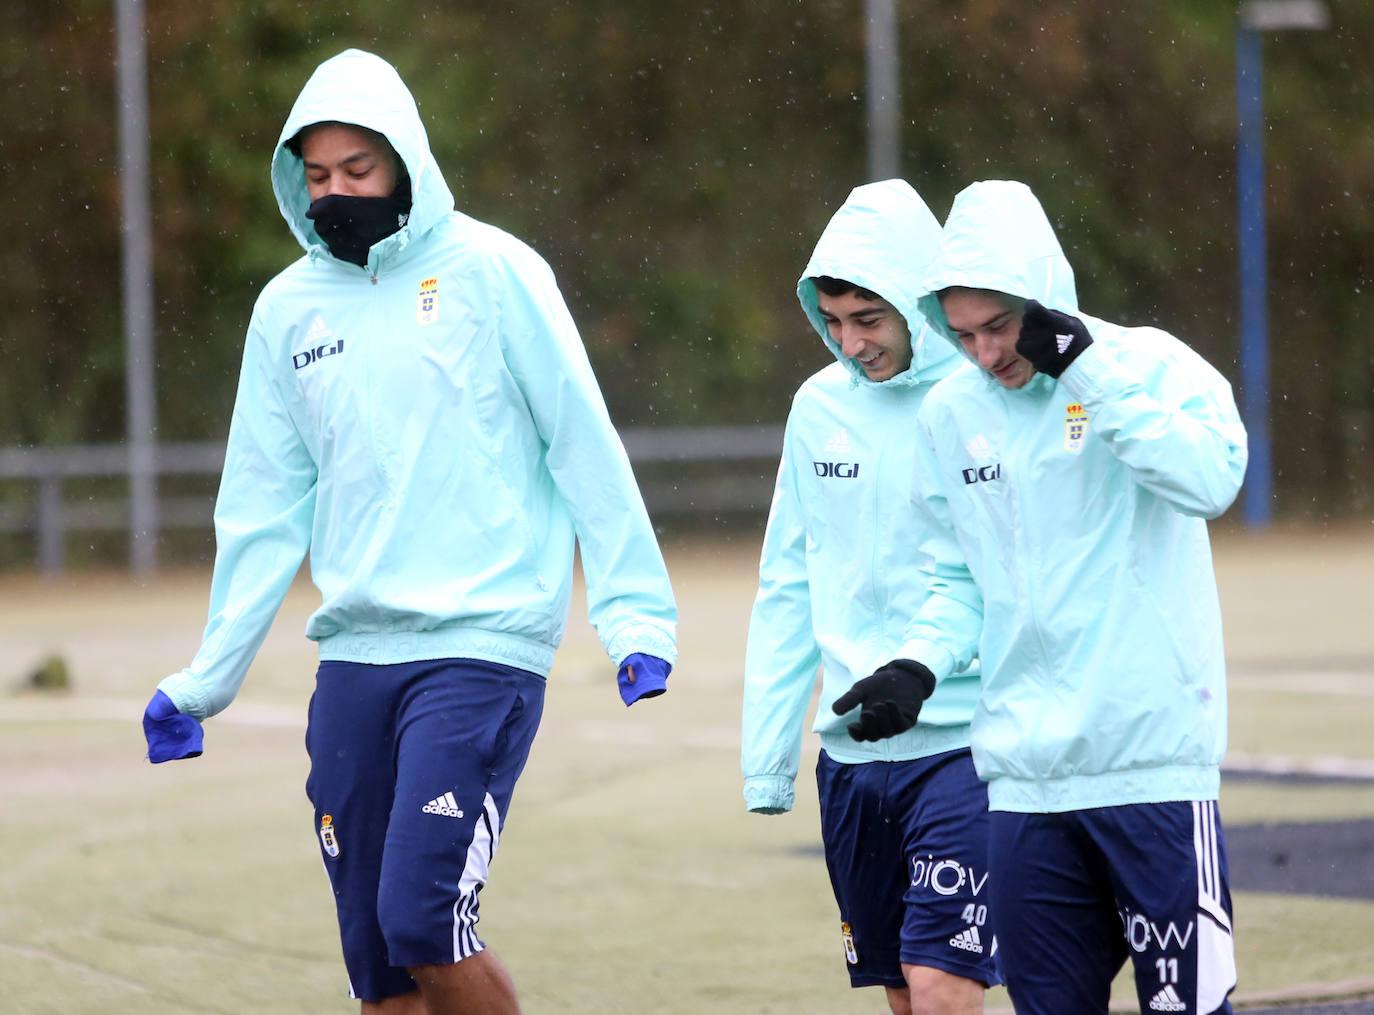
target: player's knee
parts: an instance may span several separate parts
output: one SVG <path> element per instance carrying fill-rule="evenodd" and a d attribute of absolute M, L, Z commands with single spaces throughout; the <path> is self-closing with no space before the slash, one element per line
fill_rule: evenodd
<path fill-rule="evenodd" d="M 407 955 L 424 954 L 430 950 L 425 945 L 425 940 L 432 935 L 427 934 L 418 908 L 408 903 L 403 893 L 381 892 L 377 910 L 378 923 L 389 952 L 393 955 Z"/>
<path fill-rule="evenodd" d="M 389 954 L 400 959 L 399 965 L 421 962 L 450 963 L 481 951 L 483 946 L 475 934 L 476 908 L 475 898 L 461 897 L 453 908 L 454 924 L 441 926 L 436 923 L 434 914 L 425 906 L 416 904 L 416 896 L 409 892 L 383 892 L 379 895 L 377 913 L 378 923 Z"/>
<path fill-rule="evenodd" d="M 427 1015 L 428 1010 L 419 992 L 415 991 L 403 995 L 389 998 L 382 1001 L 374 1002 L 362 1001 L 361 1006 L 361 1015 Z"/>
<path fill-rule="evenodd" d="M 886 996 L 891 1015 L 912 1015 L 909 990 L 904 988 L 885 987 Z"/>
<path fill-rule="evenodd" d="M 910 990 L 910 1015 L 972 1015 L 983 1011 L 984 986 L 979 982 L 935 968 L 920 966 L 903 966 Z"/>

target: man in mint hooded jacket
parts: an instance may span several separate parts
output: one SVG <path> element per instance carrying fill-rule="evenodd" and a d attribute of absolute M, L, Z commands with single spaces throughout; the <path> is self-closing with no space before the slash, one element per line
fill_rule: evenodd
<path fill-rule="evenodd" d="M 743 710 L 742 759 L 745 804 L 753 813 L 776 814 L 791 810 L 806 713 L 819 667 L 824 675 L 815 725 L 822 746 L 817 769 L 827 866 L 840 913 L 842 939 L 852 986 L 884 985 L 891 1010 L 898 1014 L 981 1011 L 984 986 L 998 982 L 987 903 L 986 794 L 969 758 L 969 724 L 979 689 L 976 669 L 950 676 L 919 711 L 919 725 L 890 737 L 886 716 L 855 708 L 864 695 L 855 682 L 893 655 L 927 591 L 912 556 L 922 533 L 910 510 L 915 414 L 935 382 L 957 368 L 960 358 L 931 328 L 917 306 L 920 272 L 937 250 L 939 223 L 908 183 L 891 180 L 857 187 L 826 227 L 798 284 L 797 295 L 808 320 L 836 360 L 803 383 L 792 404 L 762 555 L 759 588 L 749 629 Z"/>
<path fill-rule="evenodd" d="M 217 547 L 208 626 L 191 666 L 162 680 L 144 718 L 151 761 L 199 755 L 203 720 L 230 705 L 306 552 L 323 601 L 306 626 L 321 659 L 309 715 L 310 795 L 323 859 L 335 893 L 350 989 L 368 1012 L 516 1012 L 515 992 L 501 964 L 477 936 L 478 899 L 541 713 L 544 684 L 567 621 L 575 541 L 582 552 L 590 618 L 614 664 L 624 704 L 662 693 L 675 652 L 676 611 L 665 568 L 624 450 L 611 423 L 581 342 L 548 266 L 524 244 L 459 212 L 433 157 L 415 102 L 393 67 L 376 56 L 350 49 L 319 66 L 294 104 L 272 158 L 271 177 L 281 212 L 306 254 L 267 284 L 251 316 L 215 518 Z"/>
<path fill-rule="evenodd" d="M 1246 468 L 1246 439 L 1227 381 L 1186 345 L 1157 328 L 1119 326 L 1081 313 L 1072 272 L 1038 200 L 1022 183 L 987 180 L 958 195 L 945 226 L 939 255 L 924 276 L 922 310 L 971 363 L 938 385 L 919 412 L 914 503 L 926 535 L 920 554 L 930 592 L 895 657 L 943 682 L 976 655 L 982 664 L 982 690 L 972 727 L 974 763 L 989 787 L 991 890 L 1003 970 L 1017 1013 L 1106 1013 L 1112 978 L 1130 956 L 1142 1012 L 1225 1012 L 1235 981 L 1230 901 L 1217 801 L 1226 717 L 1221 621 L 1206 524 L 1232 504 Z M 917 697 L 925 690 L 908 679 L 894 698 Z"/>

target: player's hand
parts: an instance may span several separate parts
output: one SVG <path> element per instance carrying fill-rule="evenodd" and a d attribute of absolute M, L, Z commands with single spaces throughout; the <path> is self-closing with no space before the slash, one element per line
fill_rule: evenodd
<path fill-rule="evenodd" d="M 671 664 L 658 657 L 634 652 L 622 662 L 617 677 L 620 694 L 627 707 L 643 698 L 655 697 L 666 693 L 666 680 L 672 668 Z"/>
<path fill-rule="evenodd" d="M 165 692 L 158 690 L 154 694 L 145 711 L 143 718 L 143 727 L 148 746 L 147 757 L 154 764 L 168 761 L 200 756 L 203 752 L 203 729 L 201 723 L 193 717 L 180 713 Z"/>
<path fill-rule="evenodd" d="M 878 741 L 901 733 L 916 725 L 922 704 L 933 693 L 936 683 L 934 675 L 926 666 L 913 660 L 897 659 L 888 663 L 869 676 L 858 681 L 832 704 L 835 715 L 842 715 L 862 705 L 858 721 L 848 725 L 850 736 L 857 741 Z"/>
<path fill-rule="evenodd" d="M 1017 352 L 1034 366 L 1037 371 L 1058 379 L 1063 372 L 1093 341 L 1085 325 L 1077 318 L 1046 307 L 1034 300 L 1029 300 L 1025 305 L 1021 328 L 1015 347 Z"/>

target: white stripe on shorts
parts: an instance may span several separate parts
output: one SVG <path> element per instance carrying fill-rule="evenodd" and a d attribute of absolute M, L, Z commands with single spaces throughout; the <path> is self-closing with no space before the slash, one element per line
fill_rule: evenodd
<path fill-rule="evenodd" d="M 476 935 L 475 927 L 480 918 L 478 912 L 478 894 L 488 879 L 489 867 L 499 843 L 500 831 L 500 817 L 494 798 L 488 793 L 485 797 L 482 813 L 478 816 L 459 886 L 459 895 L 453 906 L 453 946 L 455 962 L 476 954 L 484 949 L 485 945 Z"/>
<path fill-rule="evenodd" d="M 1194 839 L 1198 887 L 1197 988 L 1196 1012 L 1211 1013 L 1221 1006 L 1237 981 L 1231 920 L 1223 907 L 1220 856 L 1218 845 L 1216 805 L 1214 801 L 1193 801 L 1192 805 L 1194 820 Z"/>

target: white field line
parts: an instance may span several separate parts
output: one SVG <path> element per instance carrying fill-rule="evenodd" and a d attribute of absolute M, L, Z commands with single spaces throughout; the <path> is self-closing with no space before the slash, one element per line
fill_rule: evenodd
<path fill-rule="evenodd" d="M 25 696 L 6 700 L 0 698 L 0 722 L 116 722 L 139 723 L 146 704 L 144 700 L 91 697 L 51 697 Z M 269 728 L 306 729 L 305 707 L 239 701 L 209 721 L 214 724 Z M 606 742 L 650 747 L 671 739 L 660 730 L 646 725 L 631 726 L 609 722 L 582 722 L 573 728 L 578 739 L 591 742 Z M 737 749 L 739 742 L 738 728 L 704 727 L 687 730 L 671 738 L 675 742 L 693 748 Z"/>
<path fill-rule="evenodd" d="M 1298 757 L 1279 755 L 1261 755 L 1229 752 L 1223 761 L 1223 771 L 1254 773 L 1282 776 L 1313 776 L 1368 780 L 1374 780 L 1374 759 L 1364 759 L 1329 756 Z"/>
<path fill-rule="evenodd" d="M 1228 688 L 1233 691 L 1347 697 L 1374 697 L 1374 673 L 1338 670 L 1302 670 L 1246 671 L 1244 665 L 1231 664 L 1228 675 Z"/>
<path fill-rule="evenodd" d="M 34 695 L 0 701 L 0 722 L 69 722 L 76 721 L 140 723 L 147 700 L 91 697 L 41 697 Z M 305 707 L 274 705 L 265 703 L 239 702 L 212 720 L 215 724 L 273 728 L 306 728 Z"/>
<path fill-rule="evenodd" d="M 145 702 L 137 699 L 24 697 L 0 701 L 0 722 L 139 722 Z M 578 739 L 593 743 L 612 743 L 631 748 L 648 748 L 670 741 L 689 748 L 709 750 L 738 750 L 740 733 L 736 727 L 700 727 L 665 735 L 664 731 L 647 725 L 632 726 L 608 722 L 581 722 L 573 728 Z M 1374 759 L 1323 755 L 1306 757 L 1230 752 L 1223 761 L 1223 771 L 1250 772 L 1284 776 L 1301 775 L 1374 780 Z M 263 728 L 305 730 L 306 720 L 304 708 L 253 702 L 238 702 L 211 721 L 216 724 Z"/>
<path fill-rule="evenodd" d="M 644 724 L 636 725 L 583 721 L 574 727 L 578 739 L 592 743 L 610 743 L 635 747 L 653 747 L 667 743 L 697 749 L 738 751 L 740 742 L 740 734 L 737 727 L 699 727 L 669 732 Z"/>
<path fill-rule="evenodd" d="M 24 959 L 52 964 L 60 970 L 75 971 L 84 976 L 93 978 L 104 982 L 107 988 L 112 985 L 140 994 L 150 994 L 149 988 L 143 984 L 99 969 L 80 961 L 65 957 L 49 950 L 25 945 L 18 945 L 7 942 L 0 942 L 0 953 L 7 953 Z"/>

